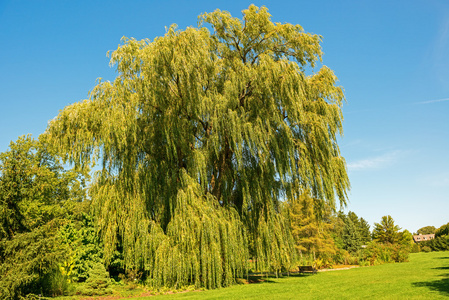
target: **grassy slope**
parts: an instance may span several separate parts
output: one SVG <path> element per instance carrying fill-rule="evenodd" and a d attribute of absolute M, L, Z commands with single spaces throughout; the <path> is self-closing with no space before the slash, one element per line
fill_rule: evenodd
<path fill-rule="evenodd" d="M 221 289 L 201 292 L 193 292 L 171 295 L 141 298 L 150 300 L 165 299 L 290 299 L 359 299 L 363 298 L 380 299 L 447 299 L 449 295 L 449 252 L 436 252 L 434 253 L 425 253 L 411 254 L 409 263 L 388 264 L 377 266 L 327 272 L 322 272 L 316 275 L 298 275 L 280 279 L 270 278 L 269 282 L 245 285 L 239 285 Z"/>

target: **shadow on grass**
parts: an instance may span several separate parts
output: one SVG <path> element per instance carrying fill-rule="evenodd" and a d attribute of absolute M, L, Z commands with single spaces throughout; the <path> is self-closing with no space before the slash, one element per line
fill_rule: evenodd
<path fill-rule="evenodd" d="M 416 282 L 411 284 L 416 287 L 426 287 L 431 290 L 434 291 L 438 292 L 441 294 L 445 296 L 449 296 L 449 278 L 444 278 L 444 279 L 432 281 L 422 282 Z"/>
<path fill-rule="evenodd" d="M 249 278 L 239 278 L 238 281 L 241 284 L 249 284 L 270 283 L 276 283 L 275 279 L 277 277 L 270 275 L 268 277 L 265 275 L 251 275 L 247 277 Z M 280 278 L 297 277 L 302 278 L 300 277 L 314 276 L 311 274 L 290 273 L 289 275 L 278 276 Z"/>
<path fill-rule="evenodd" d="M 437 276 L 443 277 L 445 278 L 441 279 L 432 281 L 416 282 L 412 283 L 413 286 L 418 287 L 425 287 L 432 291 L 436 291 L 445 296 L 449 296 L 449 273 L 445 273 L 447 274 L 441 274 Z M 431 269 L 438 270 L 449 270 L 449 266 L 439 266 L 441 267 L 435 267 Z M 436 257 L 433 259 L 449 259 L 449 256 L 444 256 L 442 257 Z"/>
<path fill-rule="evenodd" d="M 252 284 L 269 283 L 275 283 L 275 281 L 271 280 L 274 277 L 268 276 L 269 277 L 258 275 L 251 275 L 246 278 L 239 278 L 238 281 L 239 283 L 244 284 Z"/>

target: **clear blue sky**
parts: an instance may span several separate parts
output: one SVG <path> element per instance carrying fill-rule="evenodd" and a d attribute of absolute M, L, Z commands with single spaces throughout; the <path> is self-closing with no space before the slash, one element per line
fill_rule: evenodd
<path fill-rule="evenodd" d="M 112 81 L 116 72 L 110 68 L 106 52 L 117 48 L 122 36 L 152 39 L 165 33 L 165 27 L 175 22 L 181 28 L 197 24 L 197 15 L 218 9 L 230 11 L 233 16 L 241 17 L 241 11 L 252 3 L 267 6 L 274 21 L 301 24 L 306 31 L 323 35 L 323 63 L 334 70 L 345 90 L 347 103 L 344 107 L 344 137 L 340 139 L 340 146 L 347 163 L 352 186 L 347 210 L 352 210 L 372 224 L 379 221 L 383 215 L 390 214 L 401 227 L 413 231 L 428 225 L 441 226 L 449 221 L 449 0 L 343 1 L 120 1 L 16 1 L 0 0 L 0 152 L 7 150 L 10 141 L 30 132 L 35 138 L 44 131 L 48 121 L 67 105 L 85 99 L 99 76 Z"/>

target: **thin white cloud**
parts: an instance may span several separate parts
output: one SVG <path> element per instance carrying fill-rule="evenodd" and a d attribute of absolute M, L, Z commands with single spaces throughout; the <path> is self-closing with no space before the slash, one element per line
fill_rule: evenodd
<path fill-rule="evenodd" d="M 356 171 L 372 169 L 378 169 L 387 167 L 396 161 L 400 153 L 400 151 L 394 151 L 382 155 L 366 159 L 359 160 L 354 162 L 349 162 L 347 166 L 349 171 Z"/>
<path fill-rule="evenodd" d="M 434 186 L 439 187 L 449 187 L 449 177 L 445 177 L 447 178 L 440 178 L 436 179 L 433 183 Z"/>
<path fill-rule="evenodd" d="M 439 172 L 441 173 L 434 174 L 430 176 L 427 176 L 422 179 L 422 182 L 427 185 L 432 187 L 441 188 L 449 187 L 449 172 Z"/>
<path fill-rule="evenodd" d="M 449 98 L 444 98 L 442 99 L 431 100 L 419 102 L 415 103 L 417 104 L 428 104 L 442 102 L 449 101 Z"/>
<path fill-rule="evenodd" d="M 449 62 L 447 54 L 449 50 L 449 20 L 447 12 L 445 17 L 440 25 L 439 33 L 434 45 L 433 62 L 433 69 L 436 76 L 438 80 L 443 87 L 447 87 L 447 80 L 449 73 L 448 71 L 449 67 Z"/>

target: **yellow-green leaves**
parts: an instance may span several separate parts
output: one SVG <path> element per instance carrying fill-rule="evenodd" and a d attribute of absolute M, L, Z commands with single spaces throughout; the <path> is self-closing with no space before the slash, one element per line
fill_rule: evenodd
<path fill-rule="evenodd" d="M 293 242 L 279 207 L 285 196 L 294 198 L 307 189 L 316 198 L 334 205 L 338 201 L 344 204 L 349 185 L 344 160 L 340 155 L 336 139 L 342 128 L 341 108 L 344 97 L 342 88 L 336 85 L 337 78 L 329 68 L 321 67 L 316 73 L 306 74 L 304 70 L 321 60 L 320 37 L 303 31 L 300 25 L 273 23 L 267 9 L 251 6 L 243 12 L 243 18 L 239 19 L 219 10 L 200 16 L 199 28 L 190 27 L 184 30 L 171 26 L 163 37 L 147 40 L 123 39 L 123 44 L 111 54 L 111 63 L 115 65 L 119 74 L 114 82 L 100 82 L 90 94 L 89 100 L 66 107 L 48 128 L 48 138 L 70 162 L 83 166 L 101 160 L 104 166 L 91 189 L 93 206 L 104 242 L 106 259 L 110 258 L 115 249 L 122 249 L 126 268 L 139 268 L 147 271 L 155 285 L 166 284 L 175 285 L 193 283 L 198 286 L 215 287 L 231 284 L 233 277 L 244 269 L 249 254 L 257 259 L 260 266 L 277 270 L 290 264 Z"/>

